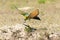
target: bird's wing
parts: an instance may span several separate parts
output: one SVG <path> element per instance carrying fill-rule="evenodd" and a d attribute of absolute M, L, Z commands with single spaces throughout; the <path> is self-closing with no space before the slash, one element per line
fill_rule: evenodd
<path fill-rule="evenodd" d="M 31 18 L 32 18 L 36 17 L 39 13 L 39 9 L 34 10 L 33 13 L 32 11 L 28 17 Z"/>

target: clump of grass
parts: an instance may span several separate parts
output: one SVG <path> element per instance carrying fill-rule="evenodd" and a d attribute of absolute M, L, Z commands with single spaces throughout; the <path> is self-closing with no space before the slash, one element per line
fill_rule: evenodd
<path fill-rule="evenodd" d="M 30 32 L 32 32 L 32 30 L 30 26 L 26 26 L 28 27 L 25 27 L 25 31 Z"/>
<path fill-rule="evenodd" d="M 31 28 L 29 25 L 25 25 L 26 27 L 25 26 L 25 31 L 29 33 L 30 32 L 32 32 L 36 30 L 35 28 Z"/>
<path fill-rule="evenodd" d="M 43 3 L 43 4 L 47 1 L 45 0 L 38 0 L 39 5 L 40 4 Z"/>

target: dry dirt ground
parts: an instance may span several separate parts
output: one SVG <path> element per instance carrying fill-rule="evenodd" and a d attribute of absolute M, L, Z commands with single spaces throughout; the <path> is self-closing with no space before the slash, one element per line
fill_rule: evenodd
<path fill-rule="evenodd" d="M 28 19 L 26 22 L 27 24 L 34 28 L 36 28 L 40 30 L 44 30 L 43 29 L 45 30 L 46 28 L 49 33 L 54 32 L 52 33 L 56 32 L 60 32 L 60 0 L 56 0 L 52 1 L 53 0 L 49 1 L 51 0 L 47 0 L 45 4 L 39 4 L 37 0 L 0 0 L 0 27 L 4 26 L 5 25 L 16 25 L 17 23 L 21 24 L 19 23 L 24 23 L 24 17 L 18 12 L 19 11 L 15 9 L 14 6 L 15 5 L 18 7 L 34 7 L 35 9 L 39 8 L 39 15 L 37 16 L 39 16 L 41 20 L 30 19 L 32 20 L 29 21 Z"/>

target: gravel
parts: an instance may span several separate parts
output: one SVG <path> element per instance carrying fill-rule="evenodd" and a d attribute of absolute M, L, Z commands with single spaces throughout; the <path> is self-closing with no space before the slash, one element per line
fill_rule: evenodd
<path fill-rule="evenodd" d="M 18 24 L 9 26 L 5 25 L 5 26 L 0 28 L 0 40 L 56 40 L 54 39 L 59 40 L 60 38 L 59 34 L 60 35 L 59 33 L 56 33 L 50 34 L 46 32 L 48 31 L 44 31 L 40 30 L 41 31 L 37 30 L 36 30 L 32 32 L 28 32 L 24 29 L 28 26 L 26 26 L 23 24 Z M 48 39 L 48 37 L 49 37 L 49 38 Z"/>
<path fill-rule="evenodd" d="M 39 37 L 40 34 L 36 32 L 31 32 L 29 33 L 25 31 L 25 28 L 26 26 L 22 24 L 18 24 L 10 26 L 5 25 L 5 26 L 0 28 L 0 40 L 39 40 L 39 39 L 40 35 Z"/>

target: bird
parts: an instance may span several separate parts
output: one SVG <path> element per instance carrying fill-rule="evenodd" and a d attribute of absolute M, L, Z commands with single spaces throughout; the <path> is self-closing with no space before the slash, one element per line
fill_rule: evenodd
<path fill-rule="evenodd" d="M 25 17 L 24 21 L 25 19 L 25 21 L 29 19 L 35 19 L 40 20 L 39 16 L 38 18 L 39 13 L 39 9 L 36 9 L 29 14 L 26 12 L 28 9 L 32 9 L 30 7 L 18 8 L 15 6 L 15 7 L 19 12 L 19 13 Z M 24 10 L 25 10 L 25 11 L 24 12 Z"/>
<path fill-rule="evenodd" d="M 39 13 L 39 9 L 36 9 L 30 13 L 29 16 L 27 16 L 25 20 L 30 19 L 35 19 L 40 20 L 39 16 L 38 18 Z"/>

